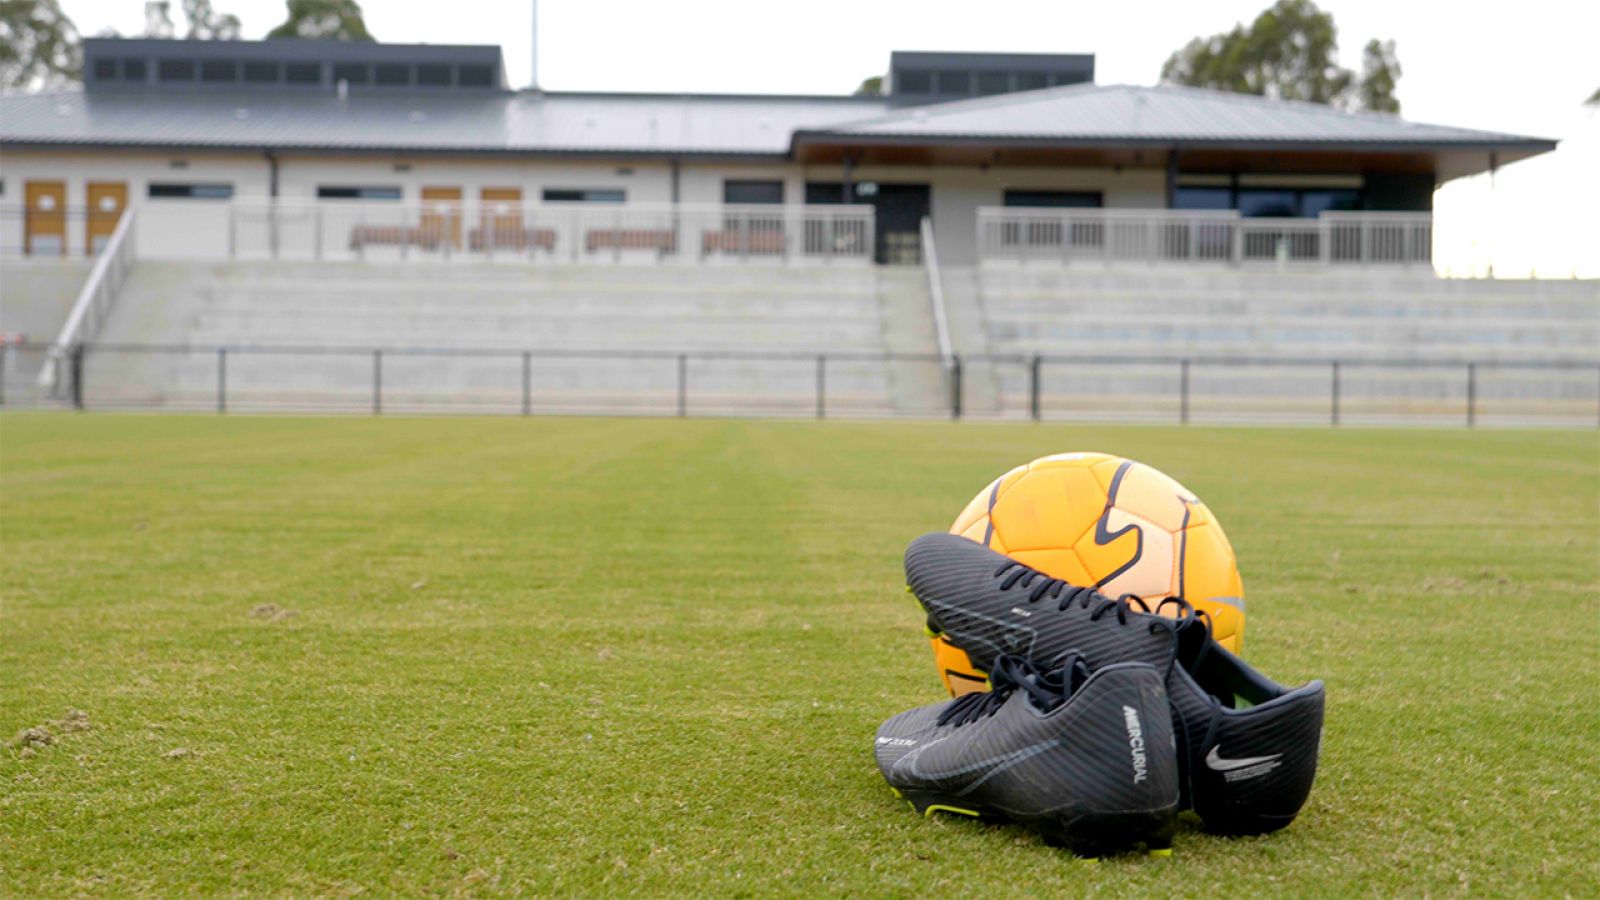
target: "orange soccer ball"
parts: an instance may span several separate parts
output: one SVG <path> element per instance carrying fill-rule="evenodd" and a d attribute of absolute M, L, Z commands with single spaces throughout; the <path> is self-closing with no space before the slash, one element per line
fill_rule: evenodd
<path fill-rule="evenodd" d="M 1107 454 L 1081 452 L 1050 455 L 1011 470 L 984 488 L 958 516 L 950 530 L 1071 584 L 1093 587 L 1114 598 L 1128 593 L 1153 602 L 1169 596 L 1182 598 L 1212 618 L 1215 640 L 1234 653 L 1241 651 L 1245 618 L 1242 583 L 1231 544 L 1210 510 L 1181 484 L 1150 466 Z M 986 675 L 958 648 L 937 636 L 930 637 L 940 678 L 953 696 L 985 688 Z"/>

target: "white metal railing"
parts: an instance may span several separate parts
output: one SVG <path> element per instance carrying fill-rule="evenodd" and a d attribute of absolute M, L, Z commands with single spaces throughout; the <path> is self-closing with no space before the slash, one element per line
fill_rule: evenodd
<path fill-rule="evenodd" d="M 137 246 L 134 236 L 135 210 L 130 207 L 124 211 L 98 256 L 68 315 L 63 327 L 47 353 L 47 357 L 38 377 L 40 387 L 55 388 L 59 382 L 57 372 L 70 347 L 95 340 L 136 260 Z"/>
<path fill-rule="evenodd" d="M 78 206 L 43 208 L 39 206 L 12 205 L 0 205 L 0 257 L 27 257 L 50 258 L 76 256 L 94 256 L 104 244 L 120 218 L 122 210 Z"/>
<path fill-rule="evenodd" d="M 937 254 L 933 225 L 930 217 L 922 217 L 920 224 L 920 235 L 923 251 L 923 258 L 927 279 L 938 350 L 942 364 L 948 369 L 954 360 L 954 355 L 950 334 L 942 281 Z"/>
<path fill-rule="evenodd" d="M 525 204 L 513 201 L 439 201 L 419 202 L 236 200 L 227 210 L 228 253 L 231 258 L 336 259 L 447 259 L 458 257 L 595 262 L 633 260 L 703 262 L 723 259 L 825 262 L 872 260 L 874 215 L 870 206 L 603 204 Z"/>
<path fill-rule="evenodd" d="M 984 206 L 977 211 L 980 260 L 1128 263 L 1305 263 L 1323 265 L 1430 265 L 1432 257 L 1432 215 L 1427 213 L 1369 212 L 1326 212 L 1316 218 L 1246 218 L 1231 210 L 1039 209 Z"/>

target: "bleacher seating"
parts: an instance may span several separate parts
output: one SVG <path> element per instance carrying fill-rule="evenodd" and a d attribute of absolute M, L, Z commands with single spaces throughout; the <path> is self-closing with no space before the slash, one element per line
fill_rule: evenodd
<path fill-rule="evenodd" d="M 536 267 L 474 263 L 391 266 L 351 263 L 144 263 L 137 266 L 100 341 L 235 349 L 226 361 L 228 403 L 235 408 L 304 402 L 359 406 L 369 403 L 374 369 L 370 348 L 386 349 L 381 365 L 384 408 L 515 408 L 522 403 L 523 365 L 527 365 L 532 407 L 668 412 L 676 407 L 679 352 L 722 354 L 737 358 L 693 358 L 688 362 L 689 400 L 698 412 L 757 407 L 806 411 L 815 404 L 816 354 L 872 355 L 884 350 L 877 272 L 868 268 L 786 269 L 779 278 L 771 268 L 579 266 Z M 90 401 L 209 405 L 215 398 L 219 363 L 211 349 L 182 356 L 106 352 L 91 354 L 87 376 Z M 827 365 L 829 409 L 892 412 L 888 367 L 879 361 L 840 360 Z M 239 351 L 245 346 L 303 348 L 303 352 L 266 355 Z"/>

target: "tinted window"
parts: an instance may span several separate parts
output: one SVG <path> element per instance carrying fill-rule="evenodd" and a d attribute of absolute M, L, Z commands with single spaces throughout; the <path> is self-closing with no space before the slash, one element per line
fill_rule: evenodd
<path fill-rule="evenodd" d="M 961 71 L 948 70 L 937 72 L 937 92 L 943 94 L 969 94 L 971 89 L 969 73 Z"/>
<path fill-rule="evenodd" d="M 271 62 L 248 61 L 243 64 L 243 77 L 246 82 L 269 83 L 278 81 L 278 64 Z"/>
<path fill-rule="evenodd" d="M 375 66 L 375 83 L 380 85 L 401 86 L 410 84 L 410 67 L 405 64 L 394 64 L 379 64 Z"/>
<path fill-rule="evenodd" d="M 909 94 L 926 94 L 932 92 L 931 73 L 926 71 L 908 70 L 902 70 L 898 74 L 892 87 L 894 92 Z"/>
<path fill-rule="evenodd" d="M 1004 195 L 1004 205 L 1010 207 L 1061 208 L 1098 208 L 1102 206 L 1102 197 L 1101 192 L 1045 190 L 1005 190 Z"/>
<path fill-rule="evenodd" d="M 1057 72 L 1055 75 L 1055 85 L 1065 85 L 1082 83 L 1088 81 L 1088 74 L 1080 72 Z"/>
<path fill-rule="evenodd" d="M 730 181 L 724 181 L 724 193 L 723 202 L 730 204 L 782 204 L 784 195 L 784 186 L 782 181 Z"/>
<path fill-rule="evenodd" d="M 364 64 L 343 63 L 333 65 L 333 78 L 335 82 L 343 80 L 352 85 L 366 84 L 368 80 L 368 67 Z"/>
<path fill-rule="evenodd" d="M 493 72 L 490 66 L 464 65 L 458 69 L 459 86 L 466 87 L 491 87 L 493 82 Z"/>
<path fill-rule="evenodd" d="M 451 82 L 451 74 L 449 65 L 437 64 L 422 64 L 417 66 L 417 84 L 424 86 L 449 86 Z"/>
<path fill-rule="evenodd" d="M 545 189 L 542 193 L 542 199 L 546 202 L 625 203 L 625 191 L 620 189 Z"/>
<path fill-rule="evenodd" d="M 151 198 L 218 199 L 228 199 L 233 196 L 234 188 L 231 183 L 149 183 L 146 195 Z"/>
<path fill-rule="evenodd" d="M 195 63 L 191 60 L 161 60 L 158 65 L 158 76 L 161 81 L 193 81 L 195 74 Z"/>
<path fill-rule="evenodd" d="M 93 69 L 95 80 L 104 81 L 116 80 L 118 77 L 118 69 L 116 60 L 108 59 L 99 59 L 95 61 Z"/>
<path fill-rule="evenodd" d="M 817 182 L 808 182 L 805 187 L 805 203 L 809 205 L 831 205 L 843 203 L 843 185 L 839 183 Z"/>
<path fill-rule="evenodd" d="M 1177 187 L 1174 196 L 1174 208 L 1194 210 L 1224 210 L 1232 208 L 1232 194 L 1229 187 Z"/>
<path fill-rule="evenodd" d="M 1240 189 L 1238 197 L 1238 209 L 1243 217 L 1293 217 L 1298 215 L 1297 191 L 1288 189 Z"/>
<path fill-rule="evenodd" d="M 393 200 L 401 200 L 401 188 L 397 186 L 318 186 L 317 197 L 321 199 Z"/>
<path fill-rule="evenodd" d="M 1005 72 L 979 72 L 977 78 L 977 90 L 980 95 L 990 95 L 1004 93 L 1009 90 L 1009 74 Z"/>
<path fill-rule="evenodd" d="M 1358 210 L 1361 206 L 1360 191 L 1355 189 L 1308 189 L 1301 192 L 1300 215 L 1308 217 L 1314 217 L 1325 211 L 1339 211 Z"/>
<path fill-rule="evenodd" d="M 213 82 L 234 81 L 238 79 L 238 66 L 236 62 L 231 60 L 208 60 L 201 63 L 201 77 L 203 81 Z"/>
<path fill-rule="evenodd" d="M 1017 77 L 1019 90 L 1030 90 L 1043 88 L 1049 86 L 1049 80 L 1047 74 L 1042 72 L 1020 72 Z"/>
<path fill-rule="evenodd" d="M 292 84 L 315 84 L 321 81 L 321 69 L 319 63 L 309 62 L 292 62 L 285 65 L 285 81 Z"/>
<path fill-rule="evenodd" d="M 123 61 L 123 79 L 127 81 L 145 81 L 147 77 L 147 67 L 144 59 L 126 58 Z"/>

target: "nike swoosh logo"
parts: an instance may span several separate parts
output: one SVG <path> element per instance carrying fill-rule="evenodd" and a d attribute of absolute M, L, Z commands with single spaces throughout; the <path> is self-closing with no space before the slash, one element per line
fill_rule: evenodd
<path fill-rule="evenodd" d="M 1229 759 L 1221 756 L 1220 752 L 1220 744 L 1212 748 L 1205 758 L 1206 766 L 1215 771 L 1229 771 L 1270 762 L 1279 759 L 1282 755 L 1281 753 L 1268 756 L 1249 757 Z"/>

